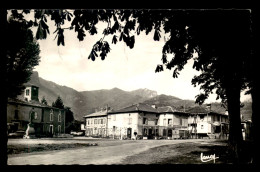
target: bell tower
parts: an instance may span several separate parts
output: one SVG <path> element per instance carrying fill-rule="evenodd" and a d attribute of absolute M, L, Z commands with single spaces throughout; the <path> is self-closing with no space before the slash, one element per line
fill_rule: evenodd
<path fill-rule="evenodd" d="M 38 97 L 39 87 L 38 87 L 34 85 L 26 85 L 26 87 L 24 93 L 24 97 L 27 101 L 31 101 L 31 100 L 35 101 L 39 101 Z"/>

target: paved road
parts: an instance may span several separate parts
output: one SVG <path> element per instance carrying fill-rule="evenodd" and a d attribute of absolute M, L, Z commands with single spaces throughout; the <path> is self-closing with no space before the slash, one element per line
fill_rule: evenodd
<path fill-rule="evenodd" d="M 75 164 L 86 165 L 93 164 L 98 165 L 107 164 L 105 165 L 114 164 L 121 164 L 121 161 L 128 156 L 134 155 L 147 150 L 154 147 L 165 145 L 184 143 L 191 142 L 200 142 L 204 144 L 208 142 L 212 142 L 214 140 L 196 140 L 191 139 L 187 140 L 125 140 L 114 140 L 110 141 L 100 140 L 95 140 L 100 146 L 89 146 L 82 148 L 52 151 L 38 152 L 26 153 L 20 154 L 13 156 L 14 155 L 9 156 L 8 161 L 8 165 L 48 165 L 52 164 L 59 165 L 70 165 Z M 53 142 L 57 143 L 57 141 L 52 141 L 48 140 L 42 142 L 48 144 Z M 60 141 L 61 144 L 66 142 L 83 142 L 81 141 L 68 141 L 62 140 L 64 142 Z M 28 144 L 37 142 L 37 140 L 29 140 Z M 9 144 L 14 144 L 18 141 L 10 141 Z M 90 140 L 84 140 L 86 141 L 90 142 Z M 21 142 L 25 142 L 23 139 Z"/>

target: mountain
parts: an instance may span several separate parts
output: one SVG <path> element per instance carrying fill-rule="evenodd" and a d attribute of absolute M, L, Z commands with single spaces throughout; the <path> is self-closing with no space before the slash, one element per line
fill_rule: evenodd
<path fill-rule="evenodd" d="M 185 111 L 190 108 L 195 106 L 199 106 L 198 105 L 197 103 L 196 105 L 194 100 L 183 100 L 179 98 L 172 96 L 162 94 L 154 97 L 143 102 L 144 103 L 151 105 L 156 105 L 157 107 L 164 106 L 170 106 L 174 108 L 179 111 Z M 250 101 L 245 101 L 243 102 L 244 106 L 241 109 L 242 119 L 247 120 L 251 120 L 252 112 L 252 102 Z M 211 104 L 211 109 L 212 111 L 224 114 L 226 113 L 226 109 L 220 104 L 222 103 L 214 102 L 212 103 Z M 202 107 L 206 107 L 206 104 L 203 104 Z"/>
<path fill-rule="evenodd" d="M 48 81 L 40 77 L 39 76 L 38 72 L 34 72 L 31 77 L 29 83 L 35 85 L 39 87 L 39 101 L 44 96 L 50 106 L 59 95 L 63 101 L 64 105 L 70 107 L 74 114 L 74 118 L 82 121 L 84 116 L 91 113 L 95 112 L 95 110 L 105 107 L 107 105 L 116 110 L 130 105 L 136 103 L 145 103 L 150 105 L 165 106 L 171 106 L 177 109 L 177 110 L 184 111 L 191 107 L 197 106 L 194 100 L 184 100 L 174 96 L 166 95 L 162 94 L 158 95 L 156 91 L 150 90 L 145 88 L 132 91 L 125 91 L 118 88 L 97 90 L 91 91 L 82 91 L 80 92 L 72 88 L 66 86 L 62 86 L 55 83 L 51 81 Z M 248 101 L 243 103 L 246 105 L 241 109 L 241 113 L 244 117 L 244 119 L 250 119 L 252 113 L 251 106 L 251 102 Z M 225 109 L 221 105 L 220 103 L 212 103 L 211 108 L 214 111 L 221 113 L 225 113 Z M 24 98 L 21 94 L 18 98 Z"/>
<path fill-rule="evenodd" d="M 92 91 L 84 91 L 80 93 L 86 98 L 86 103 L 84 107 L 86 110 L 89 107 L 93 108 L 88 110 L 90 111 L 88 112 L 94 112 L 96 107 L 97 108 L 101 108 L 106 106 L 107 105 L 113 108 L 114 109 L 118 109 L 129 105 L 130 104 L 143 102 L 145 100 L 151 97 L 152 96 L 145 93 L 144 92 L 149 92 L 148 90 L 144 90 L 143 92 L 141 90 L 137 91 L 141 94 L 132 94 L 132 92 L 124 91 L 118 88 L 112 88 L 114 89 L 107 90 L 107 89 Z"/>
<path fill-rule="evenodd" d="M 102 108 L 107 105 L 114 109 L 118 109 L 129 105 L 135 103 L 140 103 L 144 101 L 157 95 L 158 92 L 147 89 L 140 89 L 132 91 L 125 91 L 118 88 L 97 90 L 91 91 L 84 91 L 80 92 L 72 88 L 66 86 L 62 86 L 55 83 L 51 81 L 48 81 L 40 77 L 39 76 L 38 72 L 34 72 L 31 77 L 30 81 L 28 83 L 35 85 L 39 87 L 39 101 L 44 96 L 48 103 L 48 105 L 52 105 L 52 103 L 56 100 L 59 95 L 63 101 L 64 105 L 70 107 L 74 114 L 75 119 L 79 120 L 83 120 L 83 116 L 95 112 L 96 109 Z M 18 98 L 24 98 L 21 94 Z"/>
<path fill-rule="evenodd" d="M 146 88 L 142 89 L 139 89 L 129 92 L 133 95 L 137 95 L 148 98 L 152 98 L 156 96 L 157 96 L 157 92 L 155 91 L 150 90 Z"/>

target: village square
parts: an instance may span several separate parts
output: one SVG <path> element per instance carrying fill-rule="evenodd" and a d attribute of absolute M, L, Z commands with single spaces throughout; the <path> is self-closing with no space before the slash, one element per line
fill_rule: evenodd
<path fill-rule="evenodd" d="M 225 10 L 213 9 L 104 9 L 0 9 L 2 25 L 6 37 L 4 41 L 7 50 L 0 68 L 5 73 L 2 92 L 0 111 L 4 116 L 1 124 L 3 137 L 3 153 L 8 152 L 0 162 L 7 166 L 26 165 L 149 165 L 203 164 L 234 165 L 240 164 L 253 165 L 257 164 L 256 144 L 258 119 L 255 72 L 258 68 L 255 61 L 254 48 L 251 43 L 255 33 L 255 11 L 251 9 L 229 9 Z"/>
<path fill-rule="evenodd" d="M 84 165 L 93 164 L 97 165 L 120 164 L 193 164 L 216 163 L 225 164 L 230 162 L 223 148 L 227 145 L 228 131 L 228 115 L 215 112 L 203 107 L 196 106 L 185 111 L 178 111 L 170 106 L 160 107 L 141 103 L 135 104 L 129 106 L 118 110 L 114 110 L 107 106 L 83 117 L 85 122 L 79 125 L 81 129 L 65 134 L 65 110 L 42 104 L 38 100 L 38 92 L 40 88 L 34 85 L 28 84 L 24 92 L 24 100 L 15 100 L 9 99 L 8 106 L 8 122 L 9 129 L 8 138 L 8 165 L 45 165 L 56 164 L 60 165 L 77 164 Z M 250 123 L 244 121 L 243 125 L 245 126 L 244 135 L 245 140 L 249 139 L 250 135 L 249 131 Z M 187 157 L 183 161 L 177 160 L 179 156 Z M 174 159 L 169 162 L 169 158 Z"/>

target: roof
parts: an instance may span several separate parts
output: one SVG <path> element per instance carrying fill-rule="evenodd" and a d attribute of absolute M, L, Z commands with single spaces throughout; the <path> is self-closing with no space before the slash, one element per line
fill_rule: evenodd
<path fill-rule="evenodd" d="M 165 106 L 163 107 L 158 107 L 157 109 L 158 113 L 172 113 L 176 111 L 176 109 L 175 109 L 170 106 Z"/>
<path fill-rule="evenodd" d="M 166 113 L 164 112 L 172 113 L 176 111 L 176 109 L 174 109 L 170 106 L 164 106 L 162 107 L 158 107 L 157 109 L 158 113 Z"/>
<path fill-rule="evenodd" d="M 130 106 L 117 110 L 109 112 L 107 113 L 111 114 L 120 113 L 135 112 L 143 112 L 158 113 L 157 109 L 156 109 L 149 105 L 142 103 L 137 103 L 139 104 L 134 104 Z"/>
<path fill-rule="evenodd" d="M 164 106 L 162 107 L 158 107 L 157 109 L 158 113 L 167 113 L 176 114 L 183 115 L 187 115 L 189 114 L 183 111 L 177 110 L 177 109 L 170 106 Z"/>
<path fill-rule="evenodd" d="M 40 102 L 32 100 L 29 102 L 18 99 L 16 99 L 8 98 L 8 103 L 19 104 L 31 106 L 38 107 L 42 107 L 54 109 L 60 109 L 55 107 L 54 107 L 40 103 Z"/>
<path fill-rule="evenodd" d="M 187 110 L 186 112 L 192 114 L 206 114 L 209 112 L 206 110 L 207 109 L 201 106 L 196 106 L 194 107 L 193 107 Z"/>
<path fill-rule="evenodd" d="M 194 106 L 196 107 L 193 107 L 187 110 L 186 113 L 193 114 L 205 114 L 210 113 L 214 114 L 225 115 L 226 117 L 226 114 L 219 113 L 211 110 L 212 111 L 208 111 L 206 107 L 198 106 Z"/>
<path fill-rule="evenodd" d="M 91 117 L 105 116 L 107 115 L 107 112 L 106 110 L 102 110 L 104 111 L 100 111 L 89 114 L 84 116 L 84 118 Z M 109 112 L 113 111 L 111 110 L 107 111 Z"/>
<path fill-rule="evenodd" d="M 30 83 L 27 83 L 23 85 L 26 87 L 35 87 L 39 88 L 39 87 L 35 85 Z"/>

